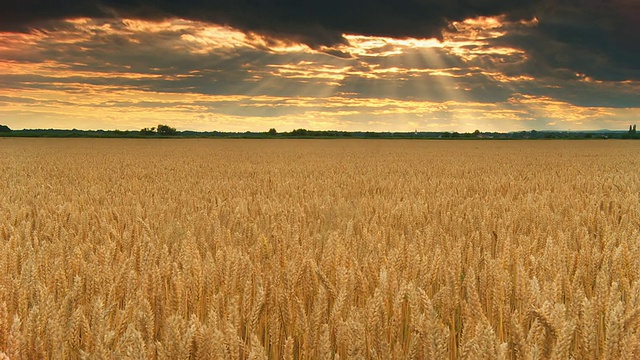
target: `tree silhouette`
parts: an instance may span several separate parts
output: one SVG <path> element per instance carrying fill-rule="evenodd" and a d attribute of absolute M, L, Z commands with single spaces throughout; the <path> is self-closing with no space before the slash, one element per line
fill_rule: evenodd
<path fill-rule="evenodd" d="M 140 133 L 143 135 L 153 135 L 155 133 L 156 129 L 155 127 L 150 128 L 146 128 L 146 127 L 142 129 L 141 128 Z"/>
<path fill-rule="evenodd" d="M 158 134 L 163 135 L 175 135 L 177 132 L 177 130 L 167 125 L 158 124 L 157 129 Z"/>

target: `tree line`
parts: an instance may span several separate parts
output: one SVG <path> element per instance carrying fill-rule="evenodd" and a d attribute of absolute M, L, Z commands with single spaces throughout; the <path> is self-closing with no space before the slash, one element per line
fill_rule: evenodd
<path fill-rule="evenodd" d="M 178 134 L 176 128 L 171 127 L 167 125 L 164 125 L 160 124 L 156 127 L 146 128 L 146 127 L 140 130 L 141 135 L 152 135 L 156 134 L 163 135 L 174 135 Z"/>
<path fill-rule="evenodd" d="M 249 131 L 239 132 L 205 131 L 192 131 L 188 130 L 180 131 L 168 125 L 160 124 L 155 127 L 146 127 L 139 130 L 96 130 L 34 129 L 12 130 L 8 126 L 0 124 L 0 132 L 2 136 L 21 137 L 106 137 L 129 138 L 164 137 L 199 138 L 320 138 L 405 139 L 592 139 L 640 139 L 640 135 L 636 130 L 636 125 L 630 125 L 628 130 L 578 131 L 539 131 L 535 130 L 510 132 L 482 132 L 478 130 L 471 132 L 432 132 L 416 131 L 402 132 L 311 130 L 300 128 L 285 132 L 278 132 L 274 127 L 262 132 Z"/>

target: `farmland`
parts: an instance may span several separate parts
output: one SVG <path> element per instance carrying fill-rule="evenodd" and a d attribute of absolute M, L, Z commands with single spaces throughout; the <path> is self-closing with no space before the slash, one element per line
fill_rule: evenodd
<path fill-rule="evenodd" d="M 640 143 L 631 141 L 417 141 L 401 140 L 0 139 L 0 352 L 12 359 L 56 358 L 377 359 L 433 358 L 494 359 L 635 359 L 640 355 Z"/>

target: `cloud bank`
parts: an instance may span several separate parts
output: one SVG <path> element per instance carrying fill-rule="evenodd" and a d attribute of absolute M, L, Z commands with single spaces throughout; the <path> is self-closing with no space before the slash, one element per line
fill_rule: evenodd
<path fill-rule="evenodd" d="M 9 120 L 11 128 L 36 127 L 47 121 L 60 127 L 99 128 L 138 128 L 152 126 L 160 119 L 182 129 L 258 130 L 271 127 L 364 130 L 489 130 L 626 128 L 640 106 L 640 42 L 636 37 L 640 24 L 638 0 L 583 1 L 555 0 L 501 1 L 487 0 L 393 0 L 298 1 L 284 0 L 208 1 L 147 1 L 11 0 L 0 6 L 0 118 Z"/>
<path fill-rule="evenodd" d="M 314 49 L 326 48 L 327 52 L 337 56 L 347 55 L 334 48 L 349 43 L 343 34 L 404 38 L 443 38 L 443 30 L 451 30 L 451 23 L 475 17 L 504 15 L 510 21 L 538 19 L 538 26 L 504 37 L 501 41 L 528 51 L 537 60 L 530 63 L 531 73 L 544 71 L 548 76 L 559 70 L 567 70 L 600 79 L 640 79 L 640 64 L 637 60 L 640 49 L 640 3 L 636 0 L 585 0 L 581 1 L 563 0 L 349 0 L 215 0 L 211 1 L 191 0 L 182 1 L 110 0 L 95 1 L 73 0 L 9 0 L 0 13 L 0 31 L 27 31 L 32 28 L 47 28 L 52 20 L 80 17 L 103 18 L 121 17 L 154 20 L 177 18 L 215 23 L 280 41 L 305 44 Z"/>

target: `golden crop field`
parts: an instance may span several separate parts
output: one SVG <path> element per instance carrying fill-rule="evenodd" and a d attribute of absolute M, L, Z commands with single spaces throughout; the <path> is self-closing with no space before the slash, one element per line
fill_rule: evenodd
<path fill-rule="evenodd" d="M 21 359 L 493 359 L 639 359 L 640 348 L 640 141 L 478 141 L 274 140 L 0 139 L 0 358 Z"/>

